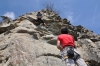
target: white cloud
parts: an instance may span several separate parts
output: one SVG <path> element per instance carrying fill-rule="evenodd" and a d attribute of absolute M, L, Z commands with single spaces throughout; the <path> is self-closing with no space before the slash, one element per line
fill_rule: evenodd
<path fill-rule="evenodd" d="M 67 14 L 67 18 L 72 24 L 74 22 L 73 17 L 73 12 L 68 12 Z"/>
<path fill-rule="evenodd" d="M 69 15 L 68 14 L 67 19 L 72 22 L 73 22 L 73 16 Z"/>
<path fill-rule="evenodd" d="M 15 15 L 14 12 L 7 12 L 3 15 L 6 16 L 12 19 L 15 19 Z"/>

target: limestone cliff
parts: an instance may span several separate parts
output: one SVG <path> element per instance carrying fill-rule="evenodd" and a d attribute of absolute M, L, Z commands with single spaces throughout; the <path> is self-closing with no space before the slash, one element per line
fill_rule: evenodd
<path fill-rule="evenodd" d="M 59 50 L 56 47 L 56 43 L 57 35 L 61 34 L 60 33 L 60 28 L 63 26 L 67 26 L 69 29 L 70 34 L 74 36 L 75 40 L 76 40 L 75 43 L 77 47 L 77 49 L 84 60 L 91 66 L 100 66 L 100 35 L 94 34 L 93 31 L 91 31 L 87 29 L 80 25 L 76 26 L 73 26 L 70 22 L 70 21 L 65 18 L 64 19 L 62 18 L 58 15 L 53 12 L 49 12 L 45 10 L 41 10 L 41 12 L 43 16 L 42 18 L 47 25 L 41 29 L 37 29 L 37 26 L 34 25 L 34 20 L 35 22 L 37 12 L 26 13 L 25 15 L 22 15 L 17 18 L 18 19 L 12 20 L 10 18 L 2 16 L 2 17 L 4 20 L 4 22 L 0 23 L 0 66 L 62 66 L 66 65 L 62 62 Z"/>

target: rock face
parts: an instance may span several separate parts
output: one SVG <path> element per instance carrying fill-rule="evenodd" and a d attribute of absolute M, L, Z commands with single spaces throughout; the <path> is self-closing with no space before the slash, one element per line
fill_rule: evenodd
<path fill-rule="evenodd" d="M 14 20 L 11 20 L 6 17 L 2 17 L 4 20 L 5 21 L 0 24 L 0 66 L 65 66 L 64 62 L 62 62 L 59 50 L 56 47 L 56 43 L 57 35 L 61 34 L 60 33 L 60 28 L 63 26 L 67 26 L 69 29 L 70 34 L 73 35 L 76 40 L 75 43 L 80 54 L 83 59 L 91 66 L 100 66 L 100 35 L 94 34 L 93 31 L 91 31 L 85 28 L 80 25 L 79 26 L 75 26 L 71 25 L 70 21 L 69 21 L 65 18 L 63 19 L 58 15 L 52 12 L 49 12 L 49 15 L 46 10 L 42 10 L 41 12 L 43 16 L 43 19 L 47 25 L 47 26 L 44 27 L 40 29 L 36 26 L 34 24 L 34 20 L 35 22 L 37 12 L 28 13 L 24 15 L 23 15 L 18 18 Z"/>

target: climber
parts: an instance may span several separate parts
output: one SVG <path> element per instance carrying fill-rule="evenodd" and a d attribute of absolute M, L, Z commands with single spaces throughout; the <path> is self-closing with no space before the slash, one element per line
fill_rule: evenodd
<path fill-rule="evenodd" d="M 87 65 L 84 60 L 80 57 L 79 53 L 76 51 L 76 47 L 74 43 L 74 39 L 72 35 L 68 34 L 68 29 L 66 27 L 62 27 L 64 28 L 61 28 L 61 34 L 58 36 L 57 41 L 57 48 L 60 50 L 63 61 L 64 60 L 66 64 L 66 66 L 75 66 L 75 63 L 79 64 L 77 65 L 80 66 L 87 66 Z"/>
<path fill-rule="evenodd" d="M 46 31 L 47 32 L 48 31 L 45 26 L 46 26 L 46 25 L 42 19 L 41 20 L 42 16 L 42 15 L 39 11 L 36 16 L 37 16 L 37 21 L 36 19 L 34 23 L 37 27 L 36 30 L 41 31 Z"/>
<path fill-rule="evenodd" d="M 37 21 L 36 19 L 34 23 L 37 27 L 38 26 L 42 24 L 44 27 L 46 25 L 42 19 L 41 20 L 42 16 L 42 15 L 39 11 L 36 16 L 37 16 Z"/>

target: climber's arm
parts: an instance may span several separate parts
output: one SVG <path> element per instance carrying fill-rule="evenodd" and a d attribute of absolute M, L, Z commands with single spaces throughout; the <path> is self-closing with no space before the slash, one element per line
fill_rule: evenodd
<path fill-rule="evenodd" d="M 57 40 L 57 47 L 61 52 L 63 48 L 62 48 L 59 40 Z"/>

